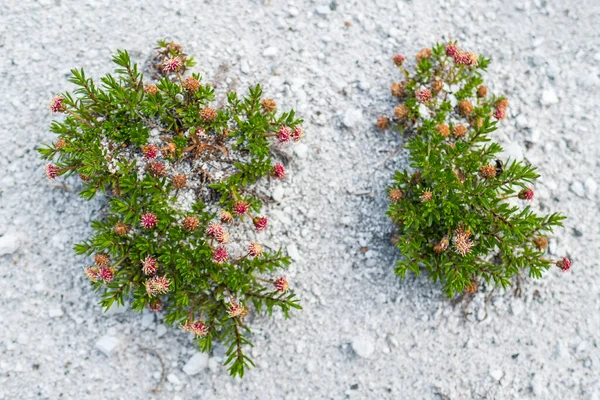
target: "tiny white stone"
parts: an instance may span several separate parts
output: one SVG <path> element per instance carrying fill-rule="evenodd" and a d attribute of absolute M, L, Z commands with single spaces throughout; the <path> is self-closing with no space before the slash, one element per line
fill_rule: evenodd
<path fill-rule="evenodd" d="M 363 118 L 362 111 L 358 109 L 348 109 L 344 114 L 342 119 L 342 123 L 345 127 L 350 128 L 355 128 Z"/>
<path fill-rule="evenodd" d="M 524 310 L 524 306 L 521 300 L 514 300 L 511 304 L 510 306 L 512 314 L 516 316 L 517 316 Z"/>
<path fill-rule="evenodd" d="M 269 47 L 263 51 L 263 56 L 271 58 L 277 55 L 278 50 L 276 47 L 272 46 L 270 47 Z"/>
<path fill-rule="evenodd" d="M 586 195 L 589 199 L 593 199 L 597 191 L 597 184 L 595 180 L 591 177 L 589 177 L 585 180 L 584 185 Z"/>
<path fill-rule="evenodd" d="M 107 356 L 108 356 L 118 347 L 119 343 L 119 339 L 113 336 L 103 335 L 96 343 L 96 348 Z"/>
<path fill-rule="evenodd" d="M 0 256 L 15 253 L 19 248 L 21 244 L 20 236 L 15 233 L 9 232 L 0 238 Z"/>
<path fill-rule="evenodd" d="M 329 14 L 331 10 L 330 9 L 329 7 L 325 6 L 319 6 L 321 7 L 317 7 L 316 10 L 317 14 L 324 16 Z"/>
<path fill-rule="evenodd" d="M 190 376 L 197 374 L 204 369 L 208 367 L 209 362 L 209 358 L 207 354 L 199 352 L 196 352 L 188 361 L 183 368 L 184 373 Z"/>
<path fill-rule="evenodd" d="M 298 249 L 295 244 L 291 244 L 287 246 L 287 250 L 288 254 L 293 260 L 297 261 L 301 260 L 301 257 L 299 252 Z"/>
<path fill-rule="evenodd" d="M 308 147 L 307 145 L 303 143 L 300 143 L 295 146 L 294 147 L 294 152 L 299 158 L 304 159 L 307 155 L 308 151 Z"/>
<path fill-rule="evenodd" d="M 503 376 L 504 375 L 502 371 L 500 370 L 492 370 L 491 372 L 490 370 L 490 375 L 494 380 L 499 381 Z"/>
<path fill-rule="evenodd" d="M 579 181 L 573 181 L 570 186 L 571 191 L 577 195 L 579 197 L 584 197 L 585 195 L 585 189 L 583 184 Z"/>
<path fill-rule="evenodd" d="M 180 385 L 181 383 L 180 379 L 174 374 L 172 373 L 167 376 L 167 380 L 174 385 Z"/>
<path fill-rule="evenodd" d="M 521 146 L 518 143 L 512 142 L 503 145 L 503 151 L 499 155 L 501 159 L 506 160 L 510 159 L 511 161 L 516 160 L 523 160 L 523 154 Z"/>
<path fill-rule="evenodd" d="M 553 104 L 557 104 L 559 101 L 558 97 L 556 93 L 556 92 L 552 86 L 549 86 L 543 90 L 542 95 L 541 101 L 542 105 L 548 106 Z"/>
<path fill-rule="evenodd" d="M 161 325 L 158 326 L 156 330 L 156 336 L 159 337 L 163 336 L 167 331 L 167 330 L 166 326 L 161 324 Z"/>
<path fill-rule="evenodd" d="M 357 355 L 362 358 L 370 358 L 373 354 L 375 350 L 375 347 L 373 338 L 367 335 L 360 335 L 355 338 L 352 342 L 352 348 Z"/>
<path fill-rule="evenodd" d="M 60 307 L 56 307 L 51 309 L 48 311 L 48 314 L 50 318 L 55 318 L 63 316 L 64 314 L 63 310 Z"/>
<path fill-rule="evenodd" d="M 284 190 L 282 186 L 277 186 L 274 190 L 272 196 L 275 201 L 281 201 L 283 198 L 284 194 Z"/>

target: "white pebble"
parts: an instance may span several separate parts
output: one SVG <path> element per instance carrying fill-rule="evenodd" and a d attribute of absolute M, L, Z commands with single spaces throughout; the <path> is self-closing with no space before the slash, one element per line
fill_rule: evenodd
<path fill-rule="evenodd" d="M 274 190 L 272 196 L 275 201 L 281 201 L 283 198 L 284 194 L 284 190 L 282 186 L 277 186 Z"/>
<path fill-rule="evenodd" d="M 543 90 L 542 95 L 541 101 L 542 105 L 547 106 L 554 104 L 557 104 L 559 101 L 557 94 L 553 87 L 549 86 Z"/>
<path fill-rule="evenodd" d="M 597 184 L 595 180 L 591 177 L 589 177 L 585 180 L 584 185 L 586 195 L 589 199 L 593 199 L 597 191 Z"/>
<path fill-rule="evenodd" d="M 342 123 L 345 127 L 350 128 L 354 128 L 361 122 L 363 118 L 362 111 L 358 109 L 348 109 L 344 114 L 342 119 Z"/>
<path fill-rule="evenodd" d="M 278 51 L 279 50 L 275 47 L 271 46 L 272 47 L 269 47 L 263 51 L 263 55 L 264 57 L 268 57 L 270 58 L 275 57 Z"/>
<path fill-rule="evenodd" d="M 181 383 L 180 379 L 174 374 L 172 373 L 167 376 L 167 380 L 174 385 L 180 385 Z"/>
<path fill-rule="evenodd" d="M 108 356 L 118 347 L 119 343 L 119 339 L 113 336 L 105 335 L 99 339 L 96 343 L 96 348 L 107 356 Z"/>
<path fill-rule="evenodd" d="M 20 236 L 15 233 L 9 232 L 0 238 L 0 256 L 15 253 L 19 248 L 21 244 Z"/>
<path fill-rule="evenodd" d="M 574 193 L 579 197 L 583 197 L 585 196 L 585 192 L 584 185 L 579 181 L 573 181 L 570 186 L 570 190 Z"/>
<path fill-rule="evenodd" d="M 183 368 L 183 372 L 189 376 L 196 375 L 204 369 L 208 367 L 209 359 L 207 354 L 201 352 L 197 352 L 190 358 Z"/>
<path fill-rule="evenodd" d="M 352 344 L 352 348 L 357 355 L 362 358 L 370 358 L 373 354 L 375 350 L 375 347 L 373 338 L 367 335 L 360 335 L 353 340 Z"/>

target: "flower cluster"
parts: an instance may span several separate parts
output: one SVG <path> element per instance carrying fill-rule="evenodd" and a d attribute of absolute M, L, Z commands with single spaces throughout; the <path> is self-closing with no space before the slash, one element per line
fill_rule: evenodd
<path fill-rule="evenodd" d="M 104 292 L 101 304 L 106 308 L 129 297 L 134 310 L 164 311 L 164 321 L 194 334 L 201 350 L 210 351 L 214 339 L 223 341 L 228 351 L 226 359 L 231 374 L 241 376 L 251 362 L 242 350 L 250 343 L 246 336 L 250 330 L 240 320 L 253 308 L 270 313 L 277 307 L 288 317 L 291 310 L 301 308 L 286 279 L 271 277 L 291 262 L 280 250 L 272 250 L 261 244 L 262 232 L 267 229 L 269 219 L 261 213 L 262 204 L 253 187 L 264 178 L 286 179 L 284 163 L 274 159 L 275 154 L 290 158 L 282 145 L 300 141 L 304 133 L 293 111 L 279 112 L 274 99 L 263 99 L 261 86 L 252 87 L 244 98 L 229 92 L 223 107 L 218 107 L 213 88 L 203 82 L 198 74 L 184 75 L 194 64 L 178 44 L 162 41 L 153 60 L 153 81 L 147 83 L 127 52 L 119 51 L 112 60 L 117 64 L 116 75 L 103 78 L 103 85 L 97 85 L 80 70 L 73 70 L 71 81 L 77 86 L 76 95 L 66 94 L 53 98 L 49 108 L 63 119 L 52 123 L 52 129 L 59 137 L 57 141 L 40 149 L 43 158 L 56 162 L 45 167 L 49 179 L 78 174 L 83 183 L 82 198 L 91 199 L 99 192 L 108 192 L 111 198 L 106 217 L 93 223 L 94 236 L 75 247 L 80 255 L 94 255 L 94 264 L 83 271 L 96 289 Z"/>
<path fill-rule="evenodd" d="M 503 148 L 490 140 L 490 135 L 507 116 L 508 102 L 507 98 L 490 95 L 481 75 L 489 64 L 489 59 L 460 49 L 455 42 L 421 50 L 416 57 L 415 73 L 408 72 L 404 56 L 394 55 L 394 64 L 400 68 L 405 79 L 392 85 L 392 96 L 400 103 L 395 106 L 392 117 L 382 116 L 376 121 L 377 128 L 384 130 L 390 128 L 411 136 L 406 147 L 410 152 L 413 171 L 398 171 L 388 191 L 390 203 L 388 214 L 400 231 L 395 241 L 404 257 L 396 264 L 395 272 L 403 278 L 408 270 L 418 274 L 425 268 L 432 280 L 441 282 L 447 295 L 478 290 L 480 278 L 504 287 L 508 286 L 512 277 L 527 269 L 532 277 L 541 277 L 542 272 L 554 264 L 564 271 L 569 270 L 572 262 L 567 258 L 552 260 L 543 257 L 548 246 L 547 236 L 566 218 L 558 213 L 539 217 L 528 204 L 534 199 L 533 182 L 538 177 L 534 167 L 517 160 L 504 160 L 497 158 Z"/>

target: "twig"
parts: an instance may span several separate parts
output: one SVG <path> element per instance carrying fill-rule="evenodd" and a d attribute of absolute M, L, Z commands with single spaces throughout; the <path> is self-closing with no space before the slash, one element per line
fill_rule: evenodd
<path fill-rule="evenodd" d="M 154 393 L 162 391 L 162 386 L 164 383 L 166 376 L 166 363 L 163 355 L 156 350 L 139 345 L 140 349 L 146 353 L 150 353 L 155 355 L 159 360 L 161 364 L 161 376 L 160 380 L 157 385 L 153 388 L 150 391 Z"/>

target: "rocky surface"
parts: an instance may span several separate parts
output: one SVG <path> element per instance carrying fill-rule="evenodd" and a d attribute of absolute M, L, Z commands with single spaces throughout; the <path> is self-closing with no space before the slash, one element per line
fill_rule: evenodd
<path fill-rule="evenodd" d="M 148 398 L 267 399 L 600 399 L 600 344 L 599 217 L 600 143 L 599 8 L 596 0 L 550 2 L 541 0 L 490 2 L 458 0 L 396 1 L 194 1 L 10 0 L 0 3 L 0 81 L 2 89 L 0 147 L 0 303 L 0 399 L 144 399 Z M 69 86 L 66 80 L 70 68 L 82 67 L 95 78 L 111 69 L 110 53 L 124 47 L 143 64 L 157 39 L 166 37 L 179 41 L 200 63 L 195 69 L 223 89 L 245 90 L 252 83 L 263 82 L 267 96 L 305 116 L 306 141 L 296 148 L 287 181 L 266 186 L 279 204 L 271 209 L 270 243 L 285 248 L 294 260 L 287 278 L 303 300 L 304 312 L 293 312 L 293 318 L 252 316 L 255 367 L 243 380 L 231 379 L 222 367 L 224 348 L 217 346 L 212 354 L 202 358 L 186 333 L 164 325 L 160 315 L 134 313 L 123 306 L 103 313 L 82 272 L 84 262 L 72 254 L 72 245 L 90 234 L 89 224 L 103 206 L 104 198 L 85 203 L 77 196 L 78 181 L 67 178 L 66 186 L 46 180 L 35 147 L 50 139 L 48 100 Z M 388 86 L 400 78 L 390 59 L 397 51 L 411 57 L 421 48 L 446 38 L 460 39 L 462 46 L 494 58 L 487 77 L 491 91 L 506 94 L 510 100 L 509 116 L 495 136 L 512 152 L 539 166 L 542 177 L 537 184 L 535 207 L 546 212 L 560 210 L 571 217 L 549 246 L 553 255 L 569 254 L 575 263 L 569 274 L 552 269 L 539 281 L 524 280 L 516 292 L 485 288 L 473 298 L 451 301 L 442 297 L 439 286 L 423 278 L 396 279 L 392 267 L 399 254 L 389 242 L 393 229 L 386 217 L 385 186 L 395 170 L 407 167 L 402 138 L 375 130 L 374 119 L 393 108 Z"/>

